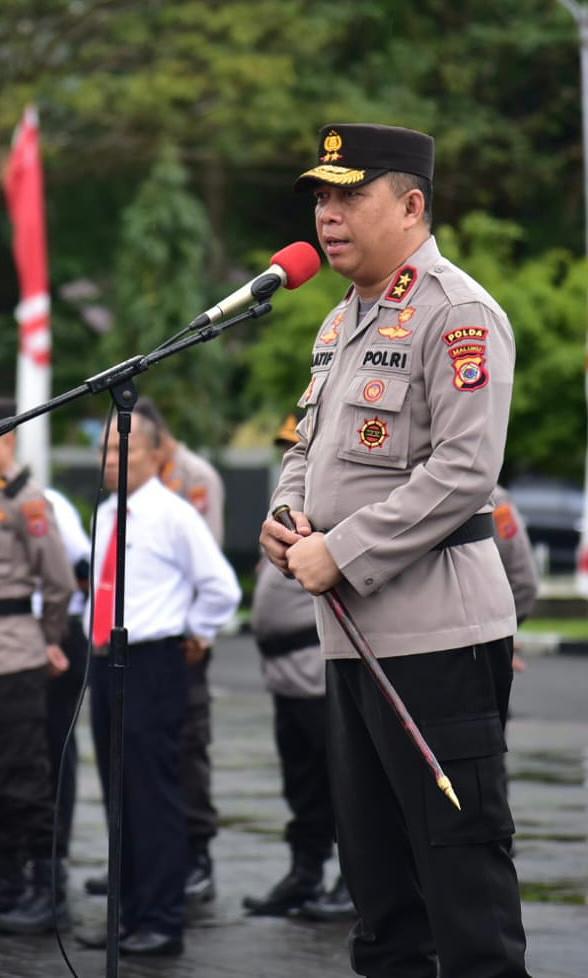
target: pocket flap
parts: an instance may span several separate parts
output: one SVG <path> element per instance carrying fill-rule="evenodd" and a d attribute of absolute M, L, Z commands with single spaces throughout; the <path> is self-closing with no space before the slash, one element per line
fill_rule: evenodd
<path fill-rule="evenodd" d="M 479 758 L 504 753 L 507 749 L 499 714 L 495 713 L 423 724 L 423 735 L 439 761 Z"/>
<path fill-rule="evenodd" d="M 371 377 L 365 374 L 361 377 L 356 377 L 352 383 L 349 393 L 345 398 L 345 404 L 386 411 L 400 412 L 406 397 L 409 386 L 408 379 L 393 377 Z"/>
<path fill-rule="evenodd" d="M 303 408 L 314 405 L 318 402 L 321 390 L 325 382 L 328 375 L 328 371 L 322 371 L 313 374 L 307 387 L 297 403 L 298 407 Z"/>

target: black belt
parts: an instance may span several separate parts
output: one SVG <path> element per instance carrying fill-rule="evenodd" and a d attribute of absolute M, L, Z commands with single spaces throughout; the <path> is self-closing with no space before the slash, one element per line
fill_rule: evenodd
<path fill-rule="evenodd" d="M 319 645 L 319 638 L 317 630 L 313 625 L 307 628 L 298 630 L 295 632 L 264 639 L 257 639 L 257 643 L 262 656 L 269 658 L 277 657 L 305 648 Z"/>
<path fill-rule="evenodd" d="M 30 615 L 32 612 L 31 597 L 22 598 L 12 598 L 0 599 L 0 616 L 19 615 Z"/>
<path fill-rule="evenodd" d="M 432 549 L 437 550 L 443 550 L 447 548 L 486 539 L 493 537 L 493 518 L 491 513 L 475 514 Z"/>

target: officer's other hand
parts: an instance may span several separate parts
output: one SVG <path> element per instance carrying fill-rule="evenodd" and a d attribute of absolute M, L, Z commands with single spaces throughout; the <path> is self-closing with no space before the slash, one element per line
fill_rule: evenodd
<path fill-rule="evenodd" d="M 334 586 L 340 581 L 342 576 L 325 543 L 324 534 L 314 531 L 310 536 L 300 539 L 287 550 L 286 558 L 288 569 L 309 593 L 316 595 L 323 593 Z"/>
<path fill-rule="evenodd" d="M 210 641 L 196 636 L 192 636 L 184 639 L 182 643 L 182 647 L 187 665 L 196 665 L 204 660 L 210 648 Z"/>
<path fill-rule="evenodd" d="M 265 520 L 262 526 L 260 537 L 260 543 L 269 559 L 285 574 L 289 573 L 288 564 L 286 554 L 289 548 L 304 537 L 308 536 L 313 532 L 308 519 L 301 511 L 289 511 L 296 526 L 296 532 L 289 530 L 280 523 L 271 517 Z"/>
<path fill-rule="evenodd" d="M 48 664 L 49 677 L 54 678 L 60 676 L 70 668 L 70 664 L 69 660 L 61 648 L 55 644 L 48 644 L 46 647 L 46 652 Z"/>

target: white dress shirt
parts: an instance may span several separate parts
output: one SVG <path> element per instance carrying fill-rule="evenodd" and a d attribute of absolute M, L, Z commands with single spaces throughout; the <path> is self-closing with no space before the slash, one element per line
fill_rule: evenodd
<path fill-rule="evenodd" d="M 68 558 L 73 568 L 82 559 L 90 560 L 90 540 L 84 529 L 79 513 L 72 504 L 63 494 L 52 488 L 47 488 L 44 493 L 46 497 L 52 504 L 57 525 L 65 547 Z M 70 615 L 82 615 L 85 603 L 85 595 L 78 589 L 72 596 L 68 610 Z"/>
<path fill-rule="evenodd" d="M 154 476 L 128 497 L 124 622 L 130 644 L 155 640 L 174 635 L 192 635 L 211 641 L 237 608 L 241 594 L 234 571 L 224 557 L 202 517 L 192 506 L 165 487 Z M 114 493 L 98 509 L 96 538 L 95 585 L 97 589 L 117 510 L 117 499 Z M 86 628 L 88 628 L 89 604 L 86 610 Z"/>

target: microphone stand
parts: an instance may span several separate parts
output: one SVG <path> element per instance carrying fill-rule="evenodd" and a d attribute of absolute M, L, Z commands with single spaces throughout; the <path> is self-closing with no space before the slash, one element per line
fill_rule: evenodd
<path fill-rule="evenodd" d="M 136 355 L 88 379 L 81 385 L 23 413 L 0 421 L 0 436 L 28 421 L 88 394 L 99 394 L 108 389 L 117 412 L 117 429 L 119 433 L 117 501 L 117 545 L 114 626 L 111 631 L 109 652 L 111 683 L 110 768 L 108 807 L 108 876 L 106 978 L 117 978 L 119 953 L 120 886 L 122 825 L 124 694 L 128 652 L 128 634 L 124 624 L 124 587 L 125 583 L 128 468 L 128 440 L 131 429 L 132 411 L 138 397 L 133 378 L 154 364 L 191 346 L 211 340 L 226 329 L 251 318 L 259 318 L 272 310 L 266 294 L 257 296 L 259 302 L 243 313 L 217 325 L 212 325 L 177 340 L 172 339 L 147 355 Z"/>

